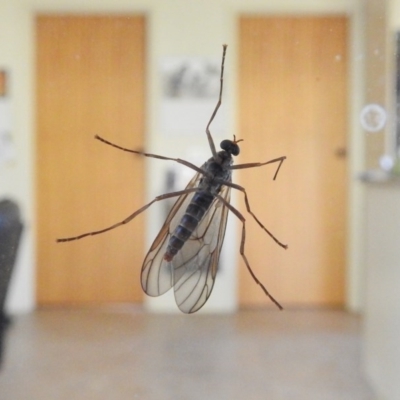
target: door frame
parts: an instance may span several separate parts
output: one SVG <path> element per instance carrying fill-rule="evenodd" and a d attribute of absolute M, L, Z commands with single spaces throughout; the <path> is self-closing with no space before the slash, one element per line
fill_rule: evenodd
<path fill-rule="evenodd" d="M 363 31 L 362 5 L 356 0 L 347 4 L 334 3 L 322 5 L 318 12 L 312 1 L 307 5 L 300 6 L 294 4 L 290 7 L 286 7 L 273 3 L 269 5 L 260 7 L 242 6 L 235 7 L 233 12 L 236 18 L 235 32 L 232 55 L 238 60 L 238 55 L 237 51 L 239 38 L 239 17 L 256 15 L 260 17 L 265 16 L 309 16 L 313 17 L 335 15 L 342 15 L 346 17 L 349 23 L 348 38 L 348 135 L 347 141 L 348 145 L 347 192 L 347 232 L 346 269 L 346 285 L 345 308 L 349 311 L 358 313 L 363 311 L 365 302 L 364 297 L 365 289 L 364 285 L 365 269 L 365 246 L 362 233 L 365 229 L 365 189 L 361 181 L 356 178 L 357 174 L 364 169 L 364 155 L 365 143 L 363 131 L 359 121 L 359 113 L 364 103 L 364 68 L 363 61 L 359 55 L 363 53 Z M 232 80 L 237 83 L 238 75 L 237 61 L 233 73 Z M 233 84 L 233 91 L 238 92 L 237 84 Z M 237 108 L 237 100 L 234 108 Z M 235 131 L 236 136 L 240 133 Z"/>

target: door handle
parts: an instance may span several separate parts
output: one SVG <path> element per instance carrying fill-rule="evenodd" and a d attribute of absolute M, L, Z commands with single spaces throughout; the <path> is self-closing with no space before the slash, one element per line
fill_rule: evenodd
<path fill-rule="evenodd" d="M 340 146 L 335 149 L 334 154 L 337 158 L 346 158 L 347 154 L 347 149 L 344 147 L 343 147 Z"/>

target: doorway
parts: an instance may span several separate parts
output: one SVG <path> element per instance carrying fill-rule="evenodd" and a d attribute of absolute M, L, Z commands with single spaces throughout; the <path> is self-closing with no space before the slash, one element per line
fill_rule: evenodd
<path fill-rule="evenodd" d="M 272 180 L 276 167 L 264 166 L 262 170 L 245 170 L 237 172 L 238 180 L 247 190 L 252 209 L 260 219 L 280 240 L 290 245 L 286 251 L 279 247 L 249 218 L 247 223 L 246 254 L 256 274 L 283 306 L 344 306 L 345 295 L 347 187 L 346 160 L 347 116 L 347 78 L 348 62 L 347 39 L 347 18 L 342 16 L 326 17 L 259 17 L 245 16 L 240 19 L 239 78 L 239 135 L 245 139 L 241 147 L 243 156 L 239 162 L 264 161 L 281 156 L 287 156 L 276 180 Z M 269 301 L 247 273 L 245 265 L 241 262 L 239 294 L 241 306 L 266 305 Z M 243 206 L 241 211 L 247 215 Z"/>
<path fill-rule="evenodd" d="M 69 243 L 56 243 L 54 239 L 105 228 L 123 219 L 144 204 L 144 159 L 118 151 L 93 139 L 98 135 L 129 148 L 143 149 L 144 137 L 145 45 L 145 19 L 141 16 L 91 16 L 39 15 L 36 21 L 37 139 L 37 300 L 39 305 L 78 305 L 117 302 L 140 302 L 142 298 L 140 286 L 140 271 L 144 253 L 144 220 L 142 215 L 129 225 L 104 234 Z"/>

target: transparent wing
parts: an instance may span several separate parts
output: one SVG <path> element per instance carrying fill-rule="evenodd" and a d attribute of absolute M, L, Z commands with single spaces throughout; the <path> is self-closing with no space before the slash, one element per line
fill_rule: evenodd
<path fill-rule="evenodd" d="M 142 287 L 146 294 L 153 297 L 160 296 L 174 286 L 176 303 L 182 312 L 192 313 L 198 310 L 204 305 L 211 293 L 213 287 L 226 228 L 228 210 L 219 200 L 215 199 L 199 224 L 183 247 L 173 259 L 169 262 L 163 259 L 170 238 L 176 228 L 179 224 L 194 194 L 194 193 L 180 196 L 172 208 L 164 224 L 146 256 L 142 267 L 141 278 Z M 197 187 L 202 176 L 198 172 L 187 185 L 187 189 Z M 230 197 L 230 188 L 224 185 L 219 194 L 229 203 Z"/>
<path fill-rule="evenodd" d="M 221 202 L 216 198 L 189 239 L 171 262 L 173 266 L 174 289 L 175 299 L 180 310 L 185 313 L 192 313 L 198 311 L 206 302 L 210 295 L 213 288 L 217 271 L 220 254 L 225 234 L 228 212 L 228 208 Z M 228 203 L 230 199 L 230 188 L 224 185 L 220 194 Z"/>
<path fill-rule="evenodd" d="M 181 195 L 177 200 L 168 215 L 167 218 L 149 250 L 142 265 L 141 278 L 141 284 L 144 292 L 150 296 L 156 297 L 161 295 L 170 289 L 173 285 L 173 267 L 172 262 L 168 262 L 163 259 L 170 237 L 180 222 L 194 194 L 193 192 L 185 195 Z M 203 174 L 197 173 L 187 185 L 186 189 L 197 187 Z"/>

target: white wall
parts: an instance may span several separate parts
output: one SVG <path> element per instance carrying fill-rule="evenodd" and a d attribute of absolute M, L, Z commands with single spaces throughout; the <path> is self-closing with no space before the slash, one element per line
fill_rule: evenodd
<path fill-rule="evenodd" d="M 366 197 L 366 231 L 367 235 L 366 246 L 366 257 L 367 275 L 365 296 L 366 300 L 364 316 L 364 363 L 366 372 L 380 400 L 396 400 L 400 398 L 400 249 L 400 179 L 396 181 L 378 184 L 374 183 L 367 184 Z M 394 33 L 400 29 L 400 0 L 388 0 L 387 5 L 387 50 L 388 64 L 386 80 L 390 120 L 394 121 L 394 106 L 393 91 L 395 78 L 394 63 Z M 394 145 L 388 140 L 387 146 Z M 394 134 L 391 126 L 389 133 Z M 391 148 L 388 153 L 394 154 Z"/>
<path fill-rule="evenodd" d="M 294 13 L 347 13 L 351 21 L 350 43 L 352 52 L 351 83 L 349 135 L 350 145 L 353 149 L 350 161 L 350 177 L 361 169 L 362 148 L 356 111 L 360 109 L 362 98 L 362 79 L 360 75 L 362 58 L 360 35 L 362 21 L 360 0 L 251 0 L 84 0 L 0 0 L 0 67 L 9 66 L 13 76 L 13 99 L 15 119 L 15 140 L 18 150 L 18 158 L 16 164 L 0 169 L 0 198 L 7 194 L 20 202 L 27 227 L 8 304 L 11 311 L 26 311 L 34 308 L 35 231 L 34 152 L 34 15 L 40 12 L 73 12 L 77 13 L 114 12 L 145 12 L 148 18 L 148 50 L 147 143 L 145 148 L 149 151 L 183 158 L 189 146 L 202 146 L 207 151 L 204 135 L 204 126 L 199 126 L 197 138 L 170 143 L 160 134 L 159 113 L 160 84 L 159 79 L 159 62 L 163 56 L 187 55 L 219 57 L 222 43 L 229 43 L 224 104 L 228 111 L 229 131 L 235 134 L 236 109 L 237 23 L 239 13 Z M 348 304 L 351 309 L 360 308 L 362 291 L 360 285 L 362 245 L 359 240 L 360 204 L 362 197 L 359 187 L 351 179 L 350 192 L 350 205 L 354 212 L 350 212 L 349 267 L 349 287 Z M 159 193 L 162 184 L 159 163 L 149 161 L 148 198 L 152 198 Z M 148 213 L 149 229 L 149 239 L 154 236 L 154 223 L 159 217 L 156 210 Z M 234 266 L 235 256 L 227 254 L 226 259 L 228 266 Z M 223 302 L 225 298 L 211 296 L 215 303 Z M 233 273 L 230 284 L 234 288 L 235 277 Z M 231 294 L 234 303 L 234 289 Z"/>
<path fill-rule="evenodd" d="M 10 89 L 12 105 L 13 130 L 12 134 L 17 153 L 16 160 L 0 167 L 0 198 L 8 197 L 16 200 L 21 207 L 25 228 L 16 268 L 8 301 L 9 307 L 14 311 L 27 311 L 32 309 L 34 305 L 34 270 L 35 250 L 33 232 L 35 223 L 34 218 L 34 129 L 33 106 L 33 50 L 31 40 L 31 18 L 26 8 L 13 1 L 0 1 L 0 67 L 9 71 L 11 80 Z"/>
<path fill-rule="evenodd" d="M 395 183 L 377 184 L 369 184 L 367 192 L 367 278 L 366 303 L 364 319 L 364 361 L 367 374 L 381 400 L 396 400 L 400 398 L 400 248 L 400 181 Z"/>

